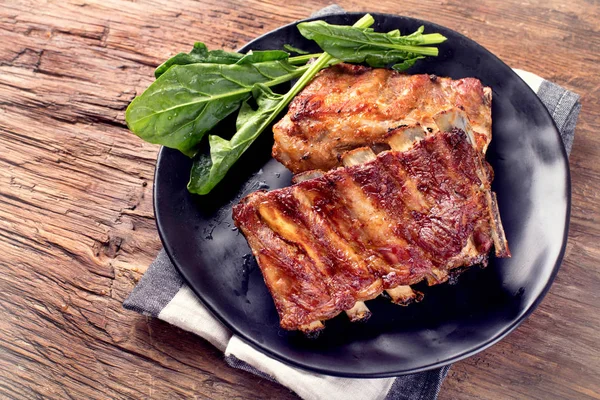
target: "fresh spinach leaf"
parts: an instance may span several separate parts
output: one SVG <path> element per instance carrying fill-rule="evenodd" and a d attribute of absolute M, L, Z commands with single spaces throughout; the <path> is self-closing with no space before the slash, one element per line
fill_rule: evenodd
<path fill-rule="evenodd" d="M 287 52 L 279 50 L 269 50 L 265 51 L 250 51 L 236 62 L 236 64 L 251 64 L 265 62 L 269 61 L 286 60 L 289 58 L 289 54 Z"/>
<path fill-rule="evenodd" d="M 196 63 L 234 64 L 244 57 L 244 55 L 233 52 L 228 52 L 221 50 L 217 50 L 209 51 L 204 43 L 196 42 L 190 53 L 180 53 L 172 57 L 159 66 L 155 71 L 155 78 L 159 78 L 163 74 L 173 65 L 184 65 Z"/>
<path fill-rule="evenodd" d="M 406 36 L 401 36 L 399 31 L 395 30 L 388 33 L 381 33 L 349 26 L 330 25 L 323 21 L 312 21 L 298 24 L 298 28 L 304 37 L 316 41 L 323 50 L 334 57 L 343 61 L 355 63 L 365 62 L 374 67 L 383 67 L 389 64 L 409 60 L 415 60 L 419 56 L 434 56 L 438 55 L 438 48 L 426 45 L 441 43 L 447 39 L 439 34 L 423 34 L 424 27 L 420 27 L 416 32 Z"/>
<path fill-rule="evenodd" d="M 270 87 L 299 77 L 309 66 L 298 67 L 291 65 L 284 59 L 252 63 L 248 58 L 265 56 L 257 51 L 240 64 L 213 64 L 203 63 L 172 66 L 151 85 L 144 93 L 133 100 L 126 112 L 126 121 L 130 130 L 146 141 L 177 149 L 189 156 L 193 156 L 202 137 L 221 120 L 239 108 L 242 103 L 250 97 L 253 86 L 260 82 Z"/>
<path fill-rule="evenodd" d="M 405 60 L 403 62 L 399 63 L 393 65 L 392 68 L 393 69 L 397 71 L 404 71 L 408 69 L 414 65 L 419 59 L 423 59 L 426 57 L 424 56 L 416 56 L 416 57 Z"/>

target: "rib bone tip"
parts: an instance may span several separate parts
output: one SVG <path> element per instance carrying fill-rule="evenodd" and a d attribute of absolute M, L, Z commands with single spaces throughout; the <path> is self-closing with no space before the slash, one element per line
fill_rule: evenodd
<path fill-rule="evenodd" d="M 302 325 L 298 329 L 305 335 L 310 338 L 314 338 L 318 337 L 320 333 L 325 327 L 323 323 L 321 321 L 317 320 L 312 322 L 308 324 Z"/>
<path fill-rule="evenodd" d="M 370 318 L 372 314 L 366 305 L 363 301 L 357 301 L 352 308 L 346 311 L 346 313 L 349 318 L 351 322 L 366 322 Z"/>
<path fill-rule="evenodd" d="M 387 289 L 386 292 L 391 298 L 393 303 L 404 306 L 408 305 L 414 302 L 420 302 L 423 298 L 423 293 L 413 290 L 409 285 L 403 285 L 391 289 Z"/>

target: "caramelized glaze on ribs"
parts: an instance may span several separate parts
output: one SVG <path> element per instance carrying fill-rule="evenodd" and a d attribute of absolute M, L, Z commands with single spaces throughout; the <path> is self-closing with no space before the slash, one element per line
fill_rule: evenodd
<path fill-rule="evenodd" d="M 501 238 L 495 252 L 500 256 L 509 256 L 502 230 L 495 218 L 490 178 L 478 152 L 469 142 L 469 136 L 459 128 L 424 138 L 407 151 L 384 151 L 366 163 L 341 168 L 282 189 L 253 192 L 232 209 L 234 221 L 246 237 L 262 271 L 266 283 L 274 299 L 283 328 L 307 330 L 322 328 L 319 323 L 353 307 L 358 302 L 374 298 L 384 290 L 393 288 L 401 294 L 411 285 L 426 279 L 430 285 L 447 281 L 451 269 L 487 262 L 488 253 L 497 236 Z"/>
<path fill-rule="evenodd" d="M 399 126 L 418 124 L 425 133 L 433 133 L 436 128 L 432 118 L 434 114 L 456 107 L 465 112 L 473 129 L 478 148 L 484 153 L 491 139 L 491 90 L 475 78 L 467 78 L 455 80 L 428 75 L 408 75 L 387 69 L 374 69 L 358 65 L 340 64 L 323 70 L 291 103 L 288 112 L 273 128 L 275 143 L 272 155 L 294 173 L 316 169 L 327 170 L 341 165 L 341 157 L 344 152 L 358 147 L 375 145 L 387 142 L 390 131 Z"/>

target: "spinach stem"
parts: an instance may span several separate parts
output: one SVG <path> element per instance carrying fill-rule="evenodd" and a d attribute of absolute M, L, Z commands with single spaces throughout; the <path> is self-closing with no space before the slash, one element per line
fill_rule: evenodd
<path fill-rule="evenodd" d="M 323 54 L 324 53 L 315 53 L 311 54 L 303 55 L 292 57 L 291 56 L 288 60 L 289 63 L 293 65 L 297 65 L 304 64 L 310 60 L 310 59 L 317 58 Z"/>
<path fill-rule="evenodd" d="M 442 35 L 438 33 L 434 33 L 432 34 L 426 34 L 422 35 L 423 42 L 419 44 L 421 44 L 425 45 L 438 44 L 442 43 L 448 39 Z"/>
<path fill-rule="evenodd" d="M 302 75 L 309 69 L 310 65 L 305 65 L 298 68 L 294 71 L 284 75 L 282 75 L 265 83 L 266 86 L 271 87 L 291 80 Z M 250 92 L 252 91 L 252 87 L 247 87 L 245 91 Z"/>

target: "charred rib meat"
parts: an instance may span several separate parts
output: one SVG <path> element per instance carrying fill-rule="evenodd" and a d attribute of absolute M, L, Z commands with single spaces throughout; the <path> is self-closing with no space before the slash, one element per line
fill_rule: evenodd
<path fill-rule="evenodd" d="M 317 169 L 326 171 L 340 165 L 343 153 L 352 149 L 365 146 L 377 146 L 388 142 L 393 130 L 404 125 L 417 125 L 424 134 L 433 134 L 437 128 L 433 120 L 435 114 L 455 107 L 464 111 L 472 127 L 478 150 L 484 153 L 491 139 L 491 90 L 475 78 L 467 78 L 455 80 L 428 75 L 408 75 L 385 69 L 374 69 L 357 65 L 339 64 L 322 71 L 290 104 L 288 113 L 273 127 L 275 143 L 272 155 L 294 173 Z"/>
<path fill-rule="evenodd" d="M 360 309 L 365 312 L 361 302 L 374 298 L 386 290 L 400 302 L 420 297 L 409 287 L 425 279 L 430 285 L 447 281 L 451 269 L 487 262 L 489 249 L 495 244 L 496 256 L 510 256 L 497 213 L 494 194 L 490 190 L 491 174 L 474 143 L 474 133 L 454 127 L 451 131 L 428 136 L 405 149 L 406 133 L 400 129 L 391 135 L 389 142 L 391 149 L 376 155 L 367 148 L 355 150 L 345 158 L 345 166 L 324 174 L 309 174 L 308 179 L 286 188 L 252 193 L 234 207 L 233 216 L 235 222 L 247 239 L 262 271 L 266 283 L 274 299 L 284 329 L 309 331 L 321 330 L 323 321 L 331 318 L 343 311 Z M 449 119 L 438 118 L 439 126 Z"/>

